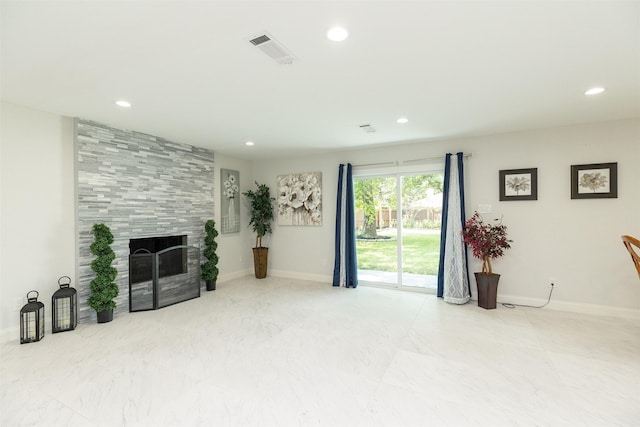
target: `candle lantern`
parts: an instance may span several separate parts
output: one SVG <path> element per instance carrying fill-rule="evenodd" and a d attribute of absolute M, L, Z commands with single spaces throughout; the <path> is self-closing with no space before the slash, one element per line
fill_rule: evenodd
<path fill-rule="evenodd" d="M 66 276 L 62 276 L 58 281 L 59 289 L 52 295 L 52 333 L 74 330 L 77 324 L 77 292 L 74 288 L 70 287 L 71 281 L 70 277 Z"/>
<path fill-rule="evenodd" d="M 31 291 L 27 293 L 27 304 L 23 306 L 20 312 L 20 330 L 21 344 L 39 341 L 44 337 L 45 317 L 45 313 L 44 304 L 37 301 L 39 294 L 37 291 Z M 35 293 L 35 297 L 30 297 L 31 293 Z"/>

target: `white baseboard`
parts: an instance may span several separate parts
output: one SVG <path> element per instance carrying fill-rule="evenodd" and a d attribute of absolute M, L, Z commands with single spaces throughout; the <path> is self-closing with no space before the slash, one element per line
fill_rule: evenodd
<path fill-rule="evenodd" d="M 631 319 L 640 320 L 640 310 L 636 309 L 592 304 L 557 301 L 552 298 L 548 305 L 544 308 L 553 310 L 577 313 L 593 315 L 607 316 Z M 507 303 L 532 306 L 537 307 L 544 305 L 548 299 L 529 298 L 510 295 L 504 295 L 498 294 L 498 303 Z"/>
<path fill-rule="evenodd" d="M 640 309 L 636 309 L 592 304 L 555 301 L 552 299 L 546 307 L 546 309 L 569 312 L 603 316 L 607 316 L 637 320 L 640 320 Z M 333 276 L 297 272 L 282 270 L 269 270 L 268 275 L 276 277 L 312 281 L 331 284 Z M 538 306 L 544 305 L 547 301 L 546 299 L 530 298 L 511 295 L 506 295 L 498 294 L 498 303 L 507 303 L 523 305 Z M 11 327 L 0 330 L 0 343 L 7 343 L 14 342 L 19 345 L 19 327 Z M 217 281 L 220 283 L 229 281 L 254 274 L 253 269 L 245 269 L 229 273 L 220 275 Z M 45 335 L 51 334 L 50 328 L 45 329 Z"/>
<path fill-rule="evenodd" d="M 19 326 L 14 326 L 16 327 L 11 327 L 0 330 L 0 343 L 9 343 L 13 342 L 16 344 L 20 344 L 20 330 Z M 47 322 L 45 322 L 45 337 L 52 335 L 51 325 Z"/>
<path fill-rule="evenodd" d="M 320 282 L 327 283 L 331 284 L 333 280 L 333 276 L 304 273 L 281 270 L 269 270 L 267 274 L 276 277 L 304 280 Z"/>
<path fill-rule="evenodd" d="M 635 309 L 592 304 L 555 301 L 552 299 L 545 308 L 553 310 L 578 313 L 640 320 L 640 309 Z M 332 283 L 333 276 L 304 273 L 281 270 L 269 270 L 267 274 L 275 277 L 288 278 L 313 281 L 327 283 Z M 535 306 L 543 306 L 547 301 L 547 299 L 530 298 L 511 295 L 500 295 L 499 293 L 498 298 L 499 303 L 508 303 Z"/>
<path fill-rule="evenodd" d="M 19 327 L 11 327 L 0 330 L 0 343 L 6 343 L 15 342 L 15 344 L 20 344 L 20 332 Z"/>
<path fill-rule="evenodd" d="M 225 282 L 243 277 L 254 273 L 252 269 L 243 269 L 245 270 L 240 270 L 233 272 L 219 275 L 217 279 L 217 283 L 220 283 Z"/>

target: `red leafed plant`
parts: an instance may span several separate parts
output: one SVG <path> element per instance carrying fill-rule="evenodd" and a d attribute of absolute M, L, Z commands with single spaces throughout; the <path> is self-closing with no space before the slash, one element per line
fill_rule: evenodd
<path fill-rule="evenodd" d="M 491 261 L 492 258 L 497 258 L 503 255 L 505 250 L 510 248 L 509 242 L 512 241 L 507 239 L 506 226 L 502 225 L 501 221 L 494 225 L 484 223 L 478 212 L 474 212 L 474 215 L 466 221 L 462 234 L 464 243 L 468 244 L 473 249 L 473 256 L 483 261 L 482 270 L 482 274 L 492 274 Z"/>

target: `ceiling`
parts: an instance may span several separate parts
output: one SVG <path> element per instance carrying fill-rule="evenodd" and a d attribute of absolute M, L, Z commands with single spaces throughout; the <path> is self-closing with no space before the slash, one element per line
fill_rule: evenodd
<path fill-rule="evenodd" d="M 2 100 L 65 116 L 85 118 L 198 146 L 243 159 L 260 159 L 403 142 L 474 136 L 636 117 L 640 117 L 640 2 L 546 1 L 408 1 L 232 1 L 115 2 L 77 1 L 1 1 L 1 90 Z M 248 41 L 266 30 L 297 58 L 291 65 L 279 65 Z M 326 39 L 327 30 L 338 23 L 350 32 L 348 40 L 338 43 Z M 595 85 L 607 88 L 601 95 L 585 96 L 584 92 Z M 115 106 L 118 99 L 129 100 L 131 109 Z M 369 123 L 377 132 L 366 133 L 359 126 Z M 407 124 L 395 123 L 400 116 L 408 118 Z M 248 139 L 256 143 L 253 147 L 244 146 Z"/>

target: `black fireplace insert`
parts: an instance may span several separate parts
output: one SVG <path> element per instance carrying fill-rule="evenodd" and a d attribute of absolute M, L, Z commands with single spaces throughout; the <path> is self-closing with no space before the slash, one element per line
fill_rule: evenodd
<path fill-rule="evenodd" d="M 158 237 L 135 239 L 130 239 L 129 272 L 129 312 L 153 310 L 199 297 L 201 284 L 200 271 L 200 248 L 193 246 L 187 246 L 187 235 Z"/>
<path fill-rule="evenodd" d="M 130 283 L 134 284 L 151 280 L 153 269 L 151 263 L 153 258 L 148 254 L 154 254 L 170 247 L 187 245 L 187 235 L 178 235 L 174 236 L 154 237 L 147 238 L 131 239 L 129 244 L 131 257 L 130 276 Z M 159 278 L 187 273 L 187 250 L 184 248 L 180 250 L 172 251 L 163 257 L 162 256 L 158 271 Z"/>

